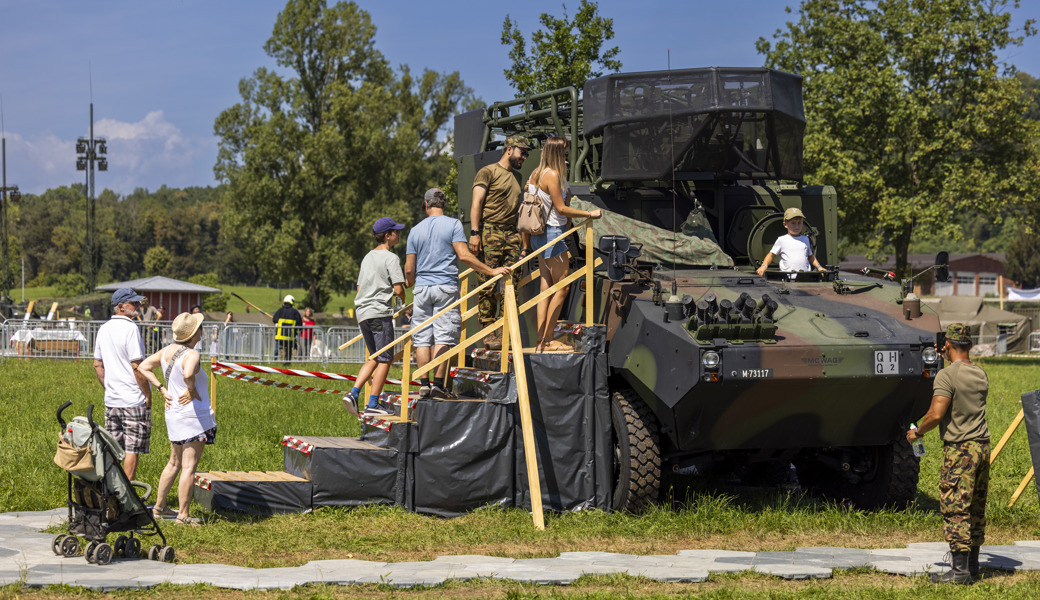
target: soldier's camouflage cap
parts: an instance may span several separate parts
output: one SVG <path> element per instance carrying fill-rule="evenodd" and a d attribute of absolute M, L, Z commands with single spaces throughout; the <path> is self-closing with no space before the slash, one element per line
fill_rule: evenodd
<path fill-rule="evenodd" d="M 507 137 L 505 147 L 515 147 L 530 150 L 532 146 L 529 139 L 527 137 L 520 135 L 514 135 Z"/>
<path fill-rule="evenodd" d="M 970 326 L 964 323 L 953 323 L 948 326 L 946 332 L 946 338 L 951 341 L 958 342 L 972 342 Z"/>

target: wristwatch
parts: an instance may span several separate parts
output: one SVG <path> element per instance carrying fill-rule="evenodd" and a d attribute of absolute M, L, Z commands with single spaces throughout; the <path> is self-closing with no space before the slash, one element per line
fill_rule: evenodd
<path fill-rule="evenodd" d="M 479 236 L 481 235 L 481 231 L 476 229 L 471 229 L 470 231 L 470 235 L 473 236 Z"/>

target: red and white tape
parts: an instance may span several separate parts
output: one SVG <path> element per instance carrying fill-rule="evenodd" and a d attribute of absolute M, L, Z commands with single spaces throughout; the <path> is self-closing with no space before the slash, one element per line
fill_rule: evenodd
<path fill-rule="evenodd" d="M 218 368 L 227 369 L 233 371 L 242 371 L 277 374 L 306 377 L 312 377 L 337 380 L 356 381 L 357 377 L 353 375 L 310 371 L 298 369 L 288 369 L 255 365 L 218 362 L 213 363 L 214 369 Z M 401 380 L 388 378 L 385 382 L 392 385 L 401 385 Z M 420 382 L 412 381 L 410 385 L 418 386 Z"/>
<path fill-rule="evenodd" d="M 203 477 L 196 473 L 194 477 L 194 481 L 195 485 L 201 489 L 210 490 L 212 485 L 212 481 Z"/>
<path fill-rule="evenodd" d="M 586 325 L 574 323 L 558 323 L 553 331 L 556 333 L 561 333 L 580 334 L 584 329 Z"/>
<path fill-rule="evenodd" d="M 338 390 L 329 390 L 321 388 L 315 388 L 307 386 L 295 385 L 284 382 L 280 382 L 234 372 L 221 368 L 213 368 L 213 374 L 248 382 L 256 383 L 260 385 L 269 386 L 292 391 L 299 391 L 340 395 L 346 394 L 346 391 Z"/>
<path fill-rule="evenodd" d="M 489 383 L 491 374 L 490 372 L 467 368 L 459 368 L 458 367 L 451 369 L 450 374 L 453 378 L 472 381 L 480 383 Z"/>
<path fill-rule="evenodd" d="M 291 449 L 297 450 L 306 455 L 310 455 L 313 451 L 315 447 L 313 444 L 306 443 L 294 437 L 286 434 L 283 438 L 281 443 Z"/>

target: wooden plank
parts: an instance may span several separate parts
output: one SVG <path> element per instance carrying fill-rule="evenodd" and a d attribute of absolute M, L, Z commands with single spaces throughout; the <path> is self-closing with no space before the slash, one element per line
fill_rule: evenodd
<path fill-rule="evenodd" d="M 534 526 L 541 531 L 545 529 L 537 459 L 533 431 L 533 426 L 520 333 L 519 324 L 519 317 L 512 280 L 507 278 L 506 283 L 504 304 L 507 325 L 511 331 L 514 373 L 516 378 L 524 447 Z"/>

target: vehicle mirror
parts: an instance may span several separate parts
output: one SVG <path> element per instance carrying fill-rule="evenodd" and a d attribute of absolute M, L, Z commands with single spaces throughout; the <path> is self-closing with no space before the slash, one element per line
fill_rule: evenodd
<path fill-rule="evenodd" d="M 935 263 L 936 269 L 935 277 L 938 282 L 948 282 L 950 279 L 948 263 L 949 259 L 948 252 L 942 251 L 936 255 Z"/>

